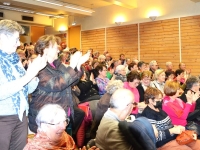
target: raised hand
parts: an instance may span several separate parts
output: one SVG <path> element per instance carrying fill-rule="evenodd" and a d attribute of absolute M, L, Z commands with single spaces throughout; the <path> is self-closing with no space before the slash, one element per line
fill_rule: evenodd
<path fill-rule="evenodd" d="M 82 56 L 82 53 L 79 51 L 75 52 L 72 56 L 71 54 L 70 61 L 70 67 L 72 67 L 74 69 L 77 65 L 79 61 Z"/>
<path fill-rule="evenodd" d="M 91 51 L 88 51 L 87 53 L 80 57 L 80 59 L 78 61 L 77 65 L 77 69 L 80 70 L 81 65 L 87 61 L 89 59 Z"/>
<path fill-rule="evenodd" d="M 34 77 L 38 74 L 39 71 L 45 67 L 47 63 L 47 59 L 46 55 L 43 55 L 42 58 L 39 54 L 33 61 L 34 62 L 30 63 L 29 64 L 26 74 L 31 77 L 33 78 Z"/>

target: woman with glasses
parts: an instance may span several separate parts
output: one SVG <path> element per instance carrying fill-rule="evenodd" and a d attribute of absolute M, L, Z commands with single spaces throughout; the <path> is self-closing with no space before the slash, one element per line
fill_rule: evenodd
<path fill-rule="evenodd" d="M 124 82 L 124 86 L 122 86 L 126 89 L 130 90 L 134 95 L 134 99 L 136 103 L 139 103 L 140 96 L 137 88 L 135 88 L 139 85 L 140 81 L 141 78 L 139 73 L 136 71 L 131 71 L 127 76 L 127 82 Z M 131 114 L 137 115 L 138 113 L 138 108 L 134 108 Z"/>
<path fill-rule="evenodd" d="M 145 117 L 149 120 L 151 124 L 155 126 L 158 132 L 157 133 L 156 142 L 156 146 L 158 150 L 179 150 L 177 149 L 184 150 L 198 150 L 199 148 L 200 141 L 198 140 L 196 140 L 196 141 L 186 145 L 179 145 L 176 141 L 175 139 L 177 134 L 179 134 L 186 129 L 185 128 L 184 126 L 174 126 L 170 118 L 167 114 L 167 113 L 162 110 L 162 92 L 157 89 L 158 88 L 148 87 L 146 91 L 145 90 L 144 100 L 147 105 L 147 106 L 143 111 L 141 115 Z"/>
<path fill-rule="evenodd" d="M 27 135 L 27 128 L 28 124 L 27 120 L 28 108 L 28 94 L 33 92 L 37 86 L 39 80 L 35 77 L 39 71 L 45 67 L 47 60 L 45 55 L 38 55 L 32 63 L 31 62 L 26 72 L 21 62 L 19 57 L 16 52 L 17 47 L 21 45 L 19 40 L 20 34 L 24 33 L 24 29 L 16 22 L 11 20 L 1 20 L 0 23 L 0 147 L 1 150 L 6 150 L 10 149 L 15 150 L 22 150 L 26 143 Z"/>
<path fill-rule="evenodd" d="M 109 81 L 109 80 L 106 76 L 107 70 L 106 66 L 102 64 L 99 64 L 95 69 L 95 70 L 98 75 L 95 79 L 96 84 L 97 84 L 99 91 L 100 98 L 102 96 L 106 93 L 106 87 Z"/>
<path fill-rule="evenodd" d="M 36 122 L 38 127 L 37 132 L 37 133 L 33 139 L 29 141 L 25 147 L 24 146 L 24 150 L 62 150 L 60 149 L 67 150 L 75 150 L 76 148 L 75 143 L 72 137 L 65 132 L 66 127 L 69 123 L 69 119 L 66 114 L 65 110 L 59 105 L 55 104 L 47 104 L 42 107 L 39 112 L 36 118 Z M 95 150 L 97 148 L 93 147 L 89 149 L 91 150 Z M 85 146 L 84 148 L 81 150 L 85 150 Z"/>

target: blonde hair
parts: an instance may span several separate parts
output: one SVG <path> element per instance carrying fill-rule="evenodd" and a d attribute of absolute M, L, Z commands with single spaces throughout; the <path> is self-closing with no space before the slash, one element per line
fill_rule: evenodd
<path fill-rule="evenodd" d="M 157 80 L 160 74 L 164 72 L 166 72 L 162 69 L 157 69 L 154 74 L 155 79 Z"/>
<path fill-rule="evenodd" d="M 0 34 L 3 34 L 1 33 L 6 34 L 12 34 L 16 32 L 20 32 L 18 33 L 22 34 L 24 33 L 24 29 L 22 28 L 20 24 L 19 25 L 16 21 L 10 20 L 1 20 L 0 23 Z"/>

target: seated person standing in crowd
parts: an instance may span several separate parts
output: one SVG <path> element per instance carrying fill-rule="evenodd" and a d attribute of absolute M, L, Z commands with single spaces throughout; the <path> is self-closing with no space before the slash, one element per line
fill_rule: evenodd
<path fill-rule="evenodd" d="M 62 150 L 60 149 L 67 150 L 75 150 L 76 146 L 74 141 L 72 137 L 65 132 L 66 127 L 69 123 L 69 117 L 68 119 L 65 111 L 60 105 L 56 104 L 47 104 L 42 107 L 37 116 L 36 119 L 37 127 L 38 125 L 37 133 L 33 139 L 28 141 L 27 145 L 25 146 L 23 150 Z M 93 147 L 89 149 L 91 150 L 95 150 L 97 148 Z M 82 150 L 86 150 L 85 146 Z"/>
<path fill-rule="evenodd" d="M 40 54 L 30 65 L 29 63 L 29 68 L 25 71 L 19 57 L 16 52 L 17 46 L 20 46 L 20 34 L 24 34 L 24 30 L 17 22 L 10 20 L 1 20 L 0 23 L 0 142 L 1 150 L 22 150 L 26 143 L 27 139 L 27 128 L 28 123 L 27 121 L 28 105 L 27 100 L 28 102 L 28 94 L 33 92 L 37 86 L 39 81 L 35 77 L 39 71 L 39 70 L 43 69 L 46 65 L 47 60 L 44 54 L 42 58 Z"/>
<path fill-rule="evenodd" d="M 142 116 L 147 117 L 152 125 L 155 125 L 158 131 L 158 135 L 156 139 L 156 146 L 158 149 L 159 150 L 179 150 L 177 149 L 184 150 L 198 150 L 199 148 L 200 141 L 198 140 L 186 145 L 179 145 L 176 141 L 175 139 L 177 134 L 179 134 L 186 129 L 182 126 L 174 126 L 170 118 L 162 109 L 162 93 L 157 88 L 149 87 L 145 92 L 145 102 L 147 105 L 147 106 L 142 113 Z"/>
<path fill-rule="evenodd" d="M 158 89 L 163 93 L 164 93 L 165 78 L 165 71 L 163 69 L 160 69 L 156 70 L 154 74 L 154 79 L 155 77 L 154 81 L 151 82 L 150 86 L 153 87 L 157 88 Z"/>
<path fill-rule="evenodd" d="M 137 88 L 135 88 L 139 85 L 140 81 L 141 77 L 140 79 L 140 75 L 137 71 L 134 71 L 130 72 L 127 76 L 127 82 L 124 82 L 124 88 L 130 90 L 134 95 L 134 99 L 136 103 L 139 103 L 140 96 Z M 138 113 L 138 108 L 135 108 L 132 112 L 131 114 L 137 115 Z"/>
<path fill-rule="evenodd" d="M 142 61 L 139 61 L 137 65 L 138 67 L 138 72 L 140 72 L 140 73 L 144 71 L 146 68 L 146 63 Z"/>
<path fill-rule="evenodd" d="M 126 82 L 127 80 L 126 74 L 125 67 L 124 65 L 118 65 L 115 70 L 115 72 L 112 78 L 112 80 L 121 80 L 122 82 Z"/>
<path fill-rule="evenodd" d="M 73 122 L 74 114 L 73 104 L 71 91 L 71 87 L 78 82 L 83 73 L 81 69 L 81 65 L 86 61 L 88 60 L 90 53 L 90 52 L 82 56 L 82 52 L 78 51 L 72 55 L 71 54 L 70 65 L 67 67 L 62 64 L 58 58 L 58 45 L 60 41 L 60 39 L 52 35 L 45 35 L 40 37 L 35 46 L 35 50 L 37 54 L 43 55 L 47 55 L 47 60 L 48 62 L 46 67 L 38 73 L 39 83 L 36 89 L 32 94 L 32 100 L 29 105 L 29 127 L 31 131 L 36 132 L 37 132 L 37 125 L 35 121 L 35 118 L 39 109 L 44 105 L 47 104 L 52 103 L 61 105 L 66 112 L 69 117 L 71 117 L 72 121 L 71 121 L 74 126 Z"/>
<path fill-rule="evenodd" d="M 102 96 L 106 93 L 106 87 L 109 81 L 109 80 L 110 79 L 106 78 L 106 74 L 107 70 L 106 66 L 102 64 L 99 64 L 95 69 L 98 74 L 98 76 L 95 80 L 97 85 L 99 89 L 99 95 Z"/>

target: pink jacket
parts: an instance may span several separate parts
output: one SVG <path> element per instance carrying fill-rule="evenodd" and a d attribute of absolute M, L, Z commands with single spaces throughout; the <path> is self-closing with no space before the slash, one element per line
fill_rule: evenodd
<path fill-rule="evenodd" d="M 139 97 L 140 99 L 139 93 L 137 89 L 138 88 L 131 88 L 128 83 L 129 82 L 124 82 L 124 86 L 122 86 L 126 89 L 130 90 L 134 95 L 134 101 L 138 103 L 139 103 Z M 136 107 L 137 108 L 133 110 L 131 114 L 138 114 L 138 108 Z"/>
<path fill-rule="evenodd" d="M 194 111 L 196 104 L 197 103 L 193 103 L 192 105 L 188 103 L 184 103 L 181 99 L 177 98 L 174 100 L 172 100 L 169 96 L 165 96 L 163 99 L 163 103 L 162 108 L 168 115 L 171 118 L 173 126 L 174 125 L 179 125 L 186 126 L 187 122 L 186 120 L 188 116 L 189 113 Z"/>

